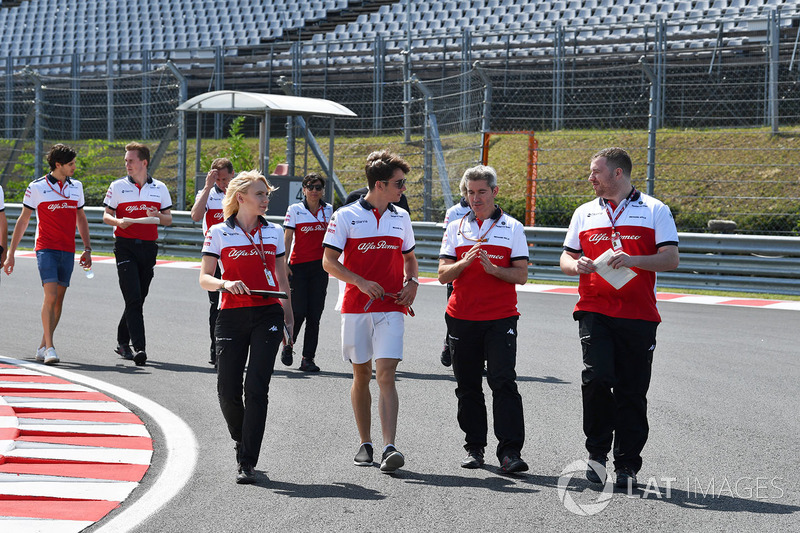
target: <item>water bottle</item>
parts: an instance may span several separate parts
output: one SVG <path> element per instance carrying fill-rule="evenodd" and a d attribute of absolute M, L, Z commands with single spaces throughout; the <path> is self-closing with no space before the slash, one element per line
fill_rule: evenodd
<path fill-rule="evenodd" d="M 91 279 L 94 277 L 94 273 L 92 270 L 91 266 L 85 266 L 87 267 L 83 267 L 84 273 L 87 279 Z"/>

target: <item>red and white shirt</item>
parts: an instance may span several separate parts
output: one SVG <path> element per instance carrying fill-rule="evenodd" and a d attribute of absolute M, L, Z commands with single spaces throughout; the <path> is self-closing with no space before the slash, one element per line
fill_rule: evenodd
<path fill-rule="evenodd" d="M 443 222 L 445 229 L 451 221 L 460 219 L 470 211 L 470 207 L 468 201 L 462 197 L 460 201 L 454 205 L 447 209 Z"/>
<path fill-rule="evenodd" d="M 596 273 L 579 276 L 579 300 L 574 310 L 600 313 L 612 317 L 644 320 L 657 322 L 661 321 L 656 305 L 656 272 L 632 268 L 638 274 L 618 291 Z M 637 190 L 629 202 L 616 206 L 609 202 L 613 217 L 619 216 L 614 227 L 620 234 L 623 251 L 629 255 L 653 255 L 664 245 L 678 245 L 678 234 L 670 209 L 660 201 Z M 564 249 L 569 252 L 580 253 L 593 260 L 612 247 L 611 242 L 612 226 L 604 199 L 598 198 L 577 208 L 573 215 L 564 243 Z"/>
<path fill-rule="evenodd" d="M 250 234 L 250 239 L 236 222 L 235 217 L 230 217 L 224 222 L 212 226 L 206 235 L 202 251 L 202 255 L 209 255 L 217 258 L 222 275 L 222 280 L 242 280 L 249 289 L 280 291 L 275 269 L 276 258 L 281 257 L 285 254 L 282 228 L 259 216 L 259 225 Z M 223 291 L 220 300 L 220 309 L 224 309 L 261 306 L 281 303 L 278 299 L 252 295 L 235 295 Z"/>
<path fill-rule="evenodd" d="M 23 202 L 24 206 L 37 212 L 37 221 L 35 243 L 35 250 L 50 249 L 75 253 L 75 238 L 77 219 L 77 209 L 83 209 L 85 203 L 82 183 L 76 180 L 67 178 L 61 183 L 51 174 L 47 175 L 31 182 L 26 190 Z"/>
<path fill-rule="evenodd" d="M 226 193 L 223 191 L 215 184 L 209 193 L 206 203 L 204 216 L 202 220 L 203 233 L 206 235 L 210 227 L 224 221 L 223 214 L 222 200 L 224 199 Z"/>
<path fill-rule="evenodd" d="M 147 216 L 147 209 L 152 207 L 162 211 L 172 208 L 172 203 L 166 185 L 160 181 L 148 176 L 147 182 L 140 188 L 130 176 L 126 176 L 111 183 L 108 189 L 104 205 L 115 210 L 117 218 L 143 218 Z M 157 224 L 132 224 L 126 228 L 115 227 L 113 232 L 115 237 L 153 241 L 157 240 L 158 236 Z"/>
<path fill-rule="evenodd" d="M 294 230 L 293 243 L 290 259 L 290 264 L 297 264 L 321 260 L 323 255 L 322 242 L 330 220 L 332 216 L 332 207 L 321 200 L 316 213 L 311 212 L 306 200 L 288 206 L 284 222 L 284 228 Z"/>
<path fill-rule="evenodd" d="M 491 262 L 503 268 L 509 268 L 513 261 L 520 260 L 529 261 L 528 247 L 523 225 L 515 219 L 496 208 L 490 219 L 479 221 L 470 210 L 467 215 L 450 221 L 444 233 L 439 258 L 459 261 L 476 243 L 477 239 L 486 239 L 480 246 L 486 251 Z M 476 258 L 453 282 L 453 292 L 449 298 L 446 313 L 455 319 L 478 321 L 495 320 L 519 315 L 515 285 L 487 274 Z"/>
<path fill-rule="evenodd" d="M 4 211 L 5 210 L 4 203 L 4 192 L 2 186 L 0 186 L 0 212 Z"/>
<path fill-rule="evenodd" d="M 409 214 L 403 209 L 390 204 L 382 215 L 368 202 L 363 198 L 342 207 L 333 214 L 322 244 L 343 253 L 343 265 L 349 270 L 371 281 L 379 283 L 387 293 L 396 293 L 403 289 L 404 273 L 404 263 L 403 254 L 412 252 L 415 247 L 415 240 Z M 342 306 L 342 313 L 364 313 L 364 307 L 369 301 L 369 297 L 360 291 L 357 286 L 348 283 L 345 288 Z M 395 304 L 392 298 L 373 301 L 367 312 L 407 312 L 407 307 Z"/>

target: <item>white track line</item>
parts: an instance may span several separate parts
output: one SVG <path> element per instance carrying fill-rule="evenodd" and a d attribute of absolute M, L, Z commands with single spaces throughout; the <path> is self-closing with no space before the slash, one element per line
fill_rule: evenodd
<path fill-rule="evenodd" d="M 96 531 L 104 532 L 127 532 L 135 528 L 160 509 L 176 496 L 189 480 L 196 466 L 198 454 L 198 442 L 191 429 L 181 418 L 157 403 L 131 391 L 102 381 L 62 369 L 15 359 L 0 357 L 0 361 L 47 373 L 100 390 L 134 405 L 154 420 L 158 425 L 165 439 L 166 458 L 163 470 L 150 489 L 131 504 L 126 504 L 122 510 L 113 512 L 113 517 Z M 0 521 L 3 531 L 13 531 L 16 520 Z M 71 523 L 70 528 L 60 529 L 56 527 L 48 531 L 81 531 L 73 528 Z M 82 529 L 92 524 L 85 524 Z"/>

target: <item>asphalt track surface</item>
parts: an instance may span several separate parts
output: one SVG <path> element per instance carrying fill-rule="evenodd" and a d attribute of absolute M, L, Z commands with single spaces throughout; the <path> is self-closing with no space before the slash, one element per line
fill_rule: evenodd
<path fill-rule="evenodd" d="M 180 474 L 164 480 L 167 452 L 163 432 L 141 407 L 118 398 L 144 420 L 153 438 L 153 463 L 141 483 L 121 507 L 87 530 L 100 532 L 108 524 L 115 530 L 220 532 L 267 531 L 527 531 L 622 530 L 649 531 L 796 531 L 800 501 L 798 448 L 800 368 L 796 338 L 798 311 L 663 303 L 649 399 L 650 434 L 639 479 L 649 490 L 616 491 L 597 514 L 582 517 L 568 510 L 561 498 L 587 509 L 604 499 L 599 489 L 579 477 L 560 477 L 567 466 L 585 457 L 580 410 L 580 346 L 571 312 L 576 297 L 553 294 L 521 294 L 517 372 L 525 409 L 527 439 L 523 454 L 532 469 L 525 476 L 499 476 L 490 433 L 486 469 L 461 470 L 463 436 L 457 425 L 453 373 L 438 362 L 443 334 L 444 288 L 422 286 L 415 304 L 416 318 L 406 318 L 405 359 L 399 366 L 398 387 L 401 402 L 397 446 L 406 456 L 406 466 L 394 475 L 384 475 L 375 467 L 354 467 L 351 460 L 359 444 L 349 400 L 350 370 L 339 352 L 339 315 L 332 310 L 337 287 L 331 282 L 317 359 L 323 371 L 313 376 L 277 364 L 271 387 L 267 428 L 257 470 L 259 481 L 255 486 L 236 486 L 234 452 L 217 403 L 214 370 L 208 363 L 207 296 L 198 286 L 196 270 L 158 268 L 145 307 L 149 364 L 140 369 L 114 355 L 115 329 L 123 305 L 112 263 L 97 264 L 92 281 L 76 270 L 55 338 L 62 368 L 120 387 L 158 403 L 188 423 L 200 446 L 197 465 L 183 489 L 150 517 L 145 512 L 125 525 L 113 520 L 164 483 L 183 483 Z M 18 260 L 16 272 L 0 284 L 0 354 L 31 361 L 40 336 L 41 291 L 34 260 Z M 373 383 L 373 441 L 381 447 L 377 410 L 377 388 Z"/>

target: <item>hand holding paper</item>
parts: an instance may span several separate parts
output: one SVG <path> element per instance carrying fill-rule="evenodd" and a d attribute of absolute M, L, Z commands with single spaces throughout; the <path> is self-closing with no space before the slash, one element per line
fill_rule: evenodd
<path fill-rule="evenodd" d="M 614 252 L 609 248 L 602 254 L 593 261 L 596 268 L 596 273 L 602 277 L 617 290 L 618 290 L 637 275 L 634 271 L 627 267 L 623 267 L 616 269 L 612 268 L 608 263 Z"/>

